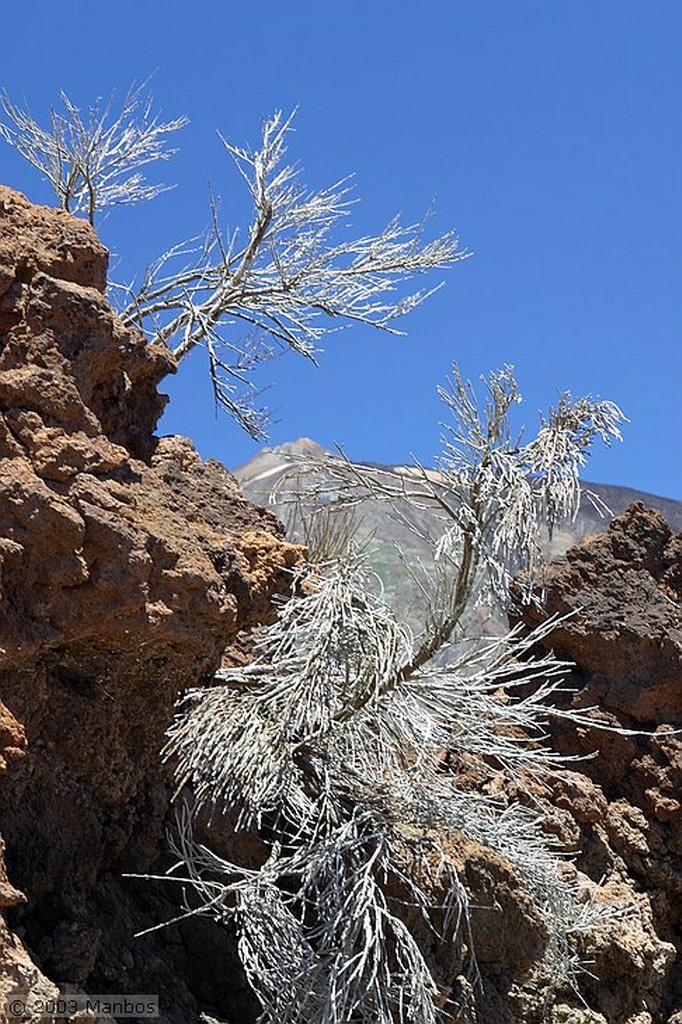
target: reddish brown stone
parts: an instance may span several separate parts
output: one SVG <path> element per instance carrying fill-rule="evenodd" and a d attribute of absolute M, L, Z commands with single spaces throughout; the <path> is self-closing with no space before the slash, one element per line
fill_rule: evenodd
<path fill-rule="evenodd" d="M 638 985 L 649 990 L 647 1006 L 660 1021 L 682 1006 L 682 740 L 682 564 L 682 534 L 674 535 L 662 515 L 637 502 L 615 519 L 605 534 L 588 539 L 548 566 L 545 607 L 518 605 L 514 616 L 532 626 L 550 614 L 572 614 L 546 641 L 558 656 L 574 662 L 572 706 L 595 706 L 610 727 L 634 730 L 633 736 L 612 731 L 574 727 L 559 718 L 552 729 L 555 746 L 567 753 L 597 754 L 581 764 L 585 784 L 569 794 L 560 782 L 554 794 L 557 805 L 567 807 L 581 826 L 581 866 L 594 876 L 616 870 L 650 906 L 652 931 L 677 951 L 656 984 L 639 979 Z M 619 1007 L 610 1011 L 621 1015 L 629 980 L 622 976 L 620 997 L 603 998 L 618 975 L 619 957 L 604 952 L 611 966 L 600 974 L 592 1006 Z"/>
<path fill-rule="evenodd" d="M 216 463 L 203 463 L 188 441 L 152 437 L 164 401 L 156 385 L 175 366 L 167 351 L 148 347 L 141 335 L 126 329 L 103 297 L 107 254 L 88 225 L 61 212 L 35 207 L 17 193 L 0 188 L 0 696 L 0 770 L 0 826 L 6 842 L 10 880 L 0 872 L 0 904 L 9 910 L 8 923 L 24 935 L 26 950 L 8 930 L 0 930 L 0 975 L 29 977 L 42 986 L 45 976 L 30 966 L 29 953 L 54 983 L 100 991 L 164 992 L 166 1017 L 179 1021 L 198 1019 L 192 988 L 208 987 L 216 955 L 187 967 L 188 947 L 197 938 L 191 924 L 138 941 L 135 932 L 176 915 L 178 893 L 124 878 L 124 873 L 164 869 L 171 772 L 159 756 L 179 691 L 208 681 L 238 633 L 273 616 L 272 596 L 290 588 L 289 568 L 301 558 L 301 549 L 284 542 L 282 525 L 271 515 L 244 501 L 230 475 Z M 208 941 L 217 950 L 226 945 L 225 936 L 212 924 Z"/>

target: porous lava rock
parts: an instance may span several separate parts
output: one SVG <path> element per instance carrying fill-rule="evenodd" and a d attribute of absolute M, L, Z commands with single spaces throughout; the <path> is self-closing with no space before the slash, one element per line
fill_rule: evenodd
<path fill-rule="evenodd" d="M 517 606 L 513 619 L 533 626 L 549 615 L 565 616 L 546 643 L 557 655 L 574 663 L 565 702 L 576 709 L 596 707 L 609 729 L 576 728 L 559 718 L 553 726 L 553 744 L 564 753 L 587 755 L 578 765 L 580 771 L 555 783 L 553 805 L 568 816 L 571 843 L 578 852 L 577 865 L 590 876 L 620 878 L 649 917 L 648 938 L 629 929 L 625 917 L 622 943 L 593 945 L 589 954 L 596 961 L 582 987 L 587 1001 L 609 1021 L 634 1020 L 638 1000 L 647 1023 L 677 1020 L 682 1014 L 682 729 L 682 534 L 674 535 L 662 514 L 636 501 L 600 535 L 588 538 L 548 566 L 541 605 Z M 651 944 L 658 938 L 673 954 L 665 956 Z"/>
<path fill-rule="evenodd" d="M 0 1024 L 12 997 L 29 992 L 36 1001 L 67 992 L 160 994 L 162 1022 L 192 1024 L 212 1018 L 243 1024 L 257 1018 L 257 1009 L 238 964 L 231 929 L 191 916 L 159 931 L 148 931 L 182 912 L 178 886 L 141 876 L 162 874 L 170 862 L 166 841 L 172 778 L 160 755 L 178 694 L 189 686 L 210 685 L 216 667 L 247 658 L 249 629 L 274 617 L 273 597 L 286 593 L 303 550 L 286 542 L 281 525 L 270 513 L 244 500 L 232 475 L 218 462 L 201 460 L 189 440 L 153 435 L 164 403 L 157 384 L 176 367 L 171 355 L 124 326 L 105 299 L 107 253 L 89 226 L 65 213 L 34 206 L 18 193 L 0 187 L 0 832 Z M 584 957 L 594 963 L 579 995 L 557 989 L 546 959 L 547 931 L 514 871 L 501 855 L 462 836 L 447 836 L 451 860 L 471 896 L 470 937 L 482 984 L 471 977 L 468 951 L 444 941 L 416 909 L 410 920 L 440 981 L 445 1020 L 493 1024 L 676 1024 L 682 1017 L 680 985 L 681 745 L 670 726 L 680 726 L 680 614 L 682 547 L 660 516 L 635 505 L 603 535 L 578 547 L 548 570 L 545 606 L 516 612 L 530 627 L 547 614 L 575 612 L 550 638 L 555 651 L 574 661 L 575 706 L 599 705 L 609 723 L 628 726 L 632 735 L 556 726 L 555 744 L 566 753 L 599 751 L 556 782 L 547 807 L 552 828 L 578 855 L 576 877 L 598 899 L 615 912 L 585 938 Z M 394 892 L 395 907 L 409 919 L 411 911 Z"/>
<path fill-rule="evenodd" d="M 163 870 L 171 778 L 159 755 L 179 691 L 208 681 L 239 633 L 273 617 L 272 596 L 287 592 L 301 549 L 284 541 L 282 526 L 272 515 L 243 500 L 233 479 L 219 463 L 202 461 L 188 440 L 153 437 L 165 401 L 156 386 L 175 367 L 171 355 L 125 327 L 110 307 L 105 294 L 107 253 L 89 226 L 65 213 L 33 206 L 21 194 L 0 187 L 0 771 L 0 820 L 9 878 L 0 868 L 0 901 L 7 917 L 0 933 L 0 999 L 18 990 L 162 993 L 162 1016 L 175 1021 L 199 1019 L 194 989 L 221 1008 L 238 1006 L 244 980 L 228 975 L 232 953 L 224 933 L 209 922 L 189 922 L 137 940 L 134 933 L 178 914 L 178 892 L 125 875 Z"/>

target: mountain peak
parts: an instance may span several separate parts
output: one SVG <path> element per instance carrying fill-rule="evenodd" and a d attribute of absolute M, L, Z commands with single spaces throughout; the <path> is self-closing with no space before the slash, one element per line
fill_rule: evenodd
<path fill-rule="evenodd" d="M 328 450 L 311 439 L 306 437 L 303 437 L 293 441 L 288 441 L 276 446 L 264 448 L 263 451 L 270 454 L 283 455 L 305 455 L 310 456 L 323 454 Z"/>
<path fill-rule="evenodd" d="M 311 439 L 303 437 L 293 441 L 288 441 L 278 445 L 269 447 L 264 447 L 245 463 L 232 470 L 243 488 L 249 489 L 257 485 L 256 492 L 262 485 L 262 481 L 269 478 L 272 483 L 291 465 L 290 460 L 292 456 L 322 456 L 328 450 Z M 267 495 L 260 504 L 267 504 Z"/>

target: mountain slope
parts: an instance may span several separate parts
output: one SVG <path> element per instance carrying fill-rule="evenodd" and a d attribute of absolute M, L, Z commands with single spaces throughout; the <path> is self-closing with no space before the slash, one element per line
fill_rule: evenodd
<path fill-rule="evenodd" d="M 382 581 L 386 596 L 398 614 L 407 618 L 414 627 L 420 620 L 418 590 L 403 565 L 414 565 L 427 555 L 427 546 L 402 523 L 389 516 L 383 503 L 368 498 L 361 502 L 356 512 L 360 536 L 367 538 L 370 564 Z M 289 535 L 301 540 L 300 521 L 312 511 L 314 503 L 303 495 L 295 508 L 291 503 L 292 492 L 296 487 L 295 460 L 307 456 L 322 456 L 326 450 L 311 439 L 303 438 L 274 447 L 264 448 L 253 458 L 236 469 L 234 473 L 246 498 L 260 505 L 269 506 L 287 524 Z M 545 536 L 543 547 L 549 559 L 563 554 L 586 536 L 605 531 L 612 517 L 622 514 L 632 502 L 638 501 L 663 513 L 674 532 L 682 531 L 682 502 L 650 495 L 631 488 L 588 482 L 587 486 L 610 510 L 613 516 L 602 516 L 585 496 L 576 519 L 562 523 L 554 530 L 552 537 Z M 428 512 L 417 513 L 412 509 L 410 515 L 420 530 L 428 536 L 437 536 L 438 526 Z M 408 466 L 383 466 L 373 464 L 377 470 L 388 468 L 407 475 L 415 470 Z"/>
<path fill-rule="evenodd" d="M 276 486 L 291 467 L 291 457 L 323 455 L 326 449 L 306 437 L 276 446 L 265 447 L 251 459 L 233 471 L 245 496 L 264 505 L 278 505 L 275 495 Z M 641 501 L 648 507 L 656 509 L 664 514 L 674 532 L 682 530 L 682 501 L 652 495 L 629 487 L 589 482 L 584 485 L 595 493 L 609 508 L 613 516 L 619 515 L 634 501 Z M 576 521 L 563 525 L 561 533 L 562 539 L 558 539 L 552 549 L 554 555 L 563 544 L 564 550 L 595 528 L 603 532 L 611 517 L 601 518 L 589 501 L 584 500 Z M 381 468 L 409 471 L 411 467 L 371 465 Z"/>

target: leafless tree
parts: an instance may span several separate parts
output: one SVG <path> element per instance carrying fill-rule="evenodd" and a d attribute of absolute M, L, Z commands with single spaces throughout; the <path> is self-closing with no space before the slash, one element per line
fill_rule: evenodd
<path fill-rule="evenodd" d="M 429 241 L 425 239 L 425 222 L 403 226 L 396 216 L 377 235 L 348 236 L 346 222 L 355 198 L 348 178 L 329 187 L 311 191 L 301 183 L 299 169 L 285 160 L 287 139 L 293 122 L 279 112 L 264 121 L 260 146 L 253 151 L 222 140 L 225 150 L 248 188 L 253 208 L 247 231 L 226 233 L 220 223 L 218 205 L 211 200 L 211 226 L 206 235 L 173 245 L 148 268 L 139 283 L 113 289 L 121 298 L 120 314 L 125 323 L 143 330 L 151 342 L 166 344 L 180 361 L 199 345 L 207 350 L 214 400 L 256 439 L 265 439 L 268 419 L 252 377 L 253 368 L 279 351 L 292 350 L 314 362 L 326 335 L 354 323 L 397 334 L 397 322 L 421 303 L 439 286 L 414 291 L 404 288 L 411 279 L 448 266 L 468 256 L 451 232 Z M 9 123 L 0 124 L 0 135 L 46 176 L 64 209 L 86 213 L 92 224 L 99 209 L 155 197 L 167 186 L 146 184 L 137 168 L 154 160 L 168 158 L 174 151 L 164 148 L 166 136 L 187 124 L 185 117 L 161 124 L 152 113 L 151 98 L 138 88 L 127 95 L 121 113 L 112 118 L 110 101 L 102 110 L 96 104 L 85 117 L 65 94 L 61 94 L 65 113 L 52 112 L 47 130 L 5 95 L 0 99 Z"/>
<path fill-rule="evenodd" d="M 155 324 L 150 336 L 171 346 L 176 359 L 181 359 L 199 344 L 207 348 L 215 399 L 255 438 L 264 439 L 267 415 L 253 404 L 256 394 L 250 385 L 249 372 L 256 363 L 278 350 L 290 349 L 314 362 L 324 336 L 352 323 L 400 334 L 395 323 L 431 295 L 435 288 L 405 294 L 400 287 L 413 278 L 465 258 L 452 232 L 430 241 L 424 241 L 425 223 L 403 226 L 396 217 L 379 234 L 354 238 L 341 231 L 354 199 L 347 179 L 319 191 L 310 191 L 301 184 L 298 168 L 285 162 L 286 142 L 293 121 L 279 112 L 264 122 L 260 147 L 254 151 L 222 142 L 248 188 L 253 206 L 246 239 L 240 244 L 238 231 L 227 238 L 221 228 L 215 203 L 211 230 L 194 251 L 190 243 L 172 249 L 153 265 L 122 312 L 124 321 L 144 328 L 149 321 Z M 238 324 L 246 331 L 246 343 L 233 336 Z"/>
<path fill-rule="evenodd" d="M 74 213 L 84 213 L 92 225 L 99 212 L 111 206 L 129 204 L 154 198 L 170 186 L 147 183 L 138 168 L 155 161 L 168 159 L 176 150 L 166 148 L 166 136 L 184 127 L 188 122 L 185 117 L 162 123 L 153 113 L 151 97 L 144 84 L 128 90 L 118 115 L 113 113 L 113 96 L 103 105 L 98 100 L 84 113 L 64 92 L 60 94 L 63 110 L 51 109 L 49 127 L 43 129 L 26 108 L 15 105 L 5 91 L 0 96 L 0 104 L 9 122 L 0 123 L 0 136 L 13 146 L 27 161 L 44 175 L 55 192 L 61 207 Z"/>
<path fill-rule="evenodd" d="M 261 1004 L 263 1024 L 338 1024 L 344 1022 L 436 1024 L 439 989 L 407 919 L 415 910 L 426 918 L 438 906 L 449 938 L 467 936 L 469 908 L 466 890 L 447 854 L 446 837 L 461 833 L 496 850 L 513 864 L 548 929 L 547 961 L 553 976 L 573 984 L 580 968 L 570 936 L 591 926 L 601 913 L 559 870 L 559 850 L 544 829 L 542 807 L 487 793 L 486 781 L 502 776 L 510 793 L 561 772 L 567 763 L 546 742 L 552 716 L 599 725 L 599 710 L 563 711 L 555 703 L 567 667 L 552 655 L 534 656 L 535 644 L 551 635 L 553 620 L 527 636 L 516 630 L 497 638 L 465 637 L 457 630 L 468 601 L 500 598 L 508 578 L 508 558 L 530 569 L 536 558 L 538 524 L 574 513 L 579 494 L 578 472 L 595 437 L 618 438 L 621 413 L 613 403 L 564 396 L 532 440 L 512 439 L 507 415 L 518 394 L 510 368 L 488 378 L 484 406 L 458 372 L 441 394 L 454 418 L 437 473 L 417 466 L 411 478 L 329 457 L 313 461 L 311 479 L 344 509 L 368 494 L 395 506 L 431 507 L 442 519 L 442 535 L 434 544 L 424 633 L 416 639 L 384 603 L 354 546 L 300 572 L 293 597 L 282 609 L 277 622 L 261 631 L 255 660 L 245 667 L 217 673 L 216 686 L 186 694 L 166 748 L 176 767 L 178 793 L 191 794 L 191 805 L 181 804 L 176 876 L 190 884 L 202 911 L 237 923 L 243 965 Z M 265 851 L 260 868 L 219 857 L 192 836 L 196 811 L 215 818 L 226 814 L 236 830 L 257 833 Z M 329 552 L 328 529 L 317 531 Z M 302 465 L 293 470 L 300 487 Z"/>

